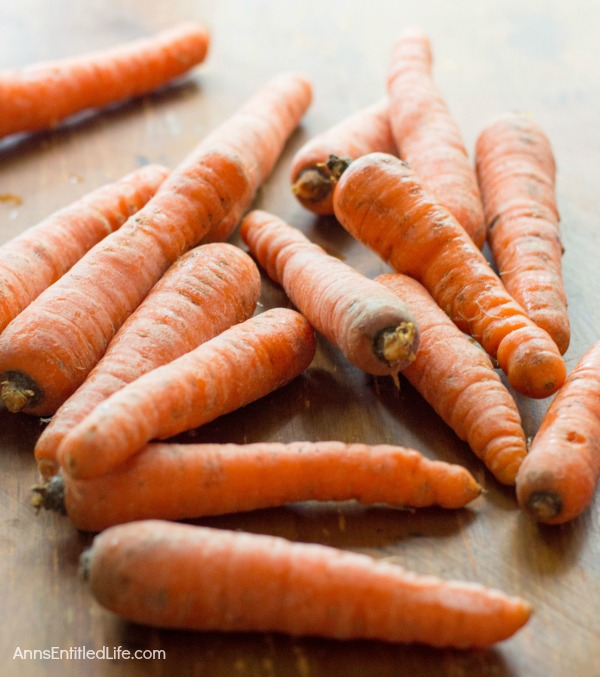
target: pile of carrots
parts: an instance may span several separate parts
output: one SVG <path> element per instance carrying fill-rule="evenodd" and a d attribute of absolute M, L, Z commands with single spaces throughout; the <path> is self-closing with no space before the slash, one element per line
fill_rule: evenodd
<path fill-rule="evenodd" d="M 556 524 L 573 519 L 591 504 L 600 471 L 600 341 L 567 376 L 563 355 L 569 344 L 569 323 L 562 275 L 554 160 L 549 140 L 530 116 L 502 114 L 480 133 L 473 164 L 432 75 L 432 55 L 427 35 L 413 28 L 400 35 L 391 53 L 385 97 L 311 139 L 291 162 L 291 192 L 315 214 L 329 214 L 394 270 L 373 280 L 328 253 L 275 214 L 250 209 L 258 189 L 270 175 L 312 100 L 311 80 L 298 73 L 283 73 L 271 80 L 173 167 L 147 166 L 91 193 L 0 247 L 0 400 L 8 411 L 51 418 L 33 449 L 42 482 L 34 488 L 34 505 L 66 512 L 76 528 L 100 533 L 82 557 L 82 569 L 98 602 L 129 619 L 157 626 L 211 630 L 257 630 L 462 647 L 486 646 L 509 637 L 526 623 L 532 611 L 527 601 L 476 585 L 422 576 L 365 556 L 269 537 L 177 524 L 178 520 L 310 500 L 352 500 L 396 506 L 460 508 L 483 492 L 468 470 L 399 446 L 300 440 L 284 444 L 176 444 L 168 440 L 278 390 L 309 368 L 317 351 L 316 332 L 338 346 L 347 361 L 376 377 L 406 378 L 502 484 L 514 487 L 520 506 L 541 522 Z M 1 136 L 47 128 L 84 109 L 103 106 L 153 90 L 204 61 L 210 34 L 203 26 L 186 25 L 110 51 L 0 74 Z M 529 450 L 512 390 L 533 399 L 556 395 Z M 260 311 L 260 268 L 284 289 L 294 307 Z M 58 93 L 69 80 L 80 84 L 68 101 Z M 499 273 L 480 251 L 487 241 Z M 245 249 L 227 242 L 238 228 Z"/>

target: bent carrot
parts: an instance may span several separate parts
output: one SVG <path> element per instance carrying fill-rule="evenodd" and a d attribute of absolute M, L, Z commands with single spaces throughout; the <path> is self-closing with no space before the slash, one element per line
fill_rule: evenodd
<path fill-rule="evenodd" d="M 134 171 L 115 182 L 104 185 L 57 212 L 0 246 L 0 332 L 42 292 L 69 270 L 84 254 L 107 235 L 115 230 L 147 203 L 167 176 L 169 170 L 159 165 L 150 165 Z"/>
<path fill-rule="evenodd" d="M 538 521 L 549 524 L 560 524 L 572 520 L 581 514 L 592 502 L 600 475 L 600 341 L 596 341 L 580 359 L 551 403 L 531 444 L 529 453 L 517 475 L 516 486 L 519 505 Z"/>
<path fill-rule="evenodd" d="M 401 158 L 407 162 L 422 180 L 424 184 L 451 213 L 464 228 L 479 248 L 483 247 L 486 238 L 484 214 L 475 172 L 457 124 L 451 115 L 440 91 L 432 78 L 432 58 L 430 42 L 426 34 L 418 28 L 409 28 L 404 31 L 394 43 L 387 76 L 387 85 L 390 104 L 390 120 L 394 138 Z"/>
<path fill-rule="evenodd" d="M 554 342 L 546 332 L 533 323 L 505 289 L 485 258 L 455 219 L 423 186 L 421 181 L 406 163 L 390 155 L 374 153 L 358 159 L 344 172 L 334 191 L 334 206 L 337 219 L 358 240 L 369 246 L 397 271 L 407 274 L 421 282 L 440 306 L 462 330 L 474 337 L 499 364 L 514 389 L 530 397 L 541 398 L 551 395 L 563 384 L 566 374 L 566 366 Z"/>
<path fill-rule="evenodd" d="M 350 640 L 364 638 L 406 643 L 417 642 L 440 647 L 485 647 L 510 637 L 528 621 L 532 607 L 522 599 L 476 583 L 454 581 L 418 574 L 361 553 L 345 551 L 319 544 L 295 543 L 276 536 L 245 533 L 157 520 L 146 520 L 111 527 L 98 535 L 81 558 L 81 570 L 95 599 L 105 608 L 129 620 L 150 626 L 205 631 L 234 631 L 275 632 Z"/>
<path fill-rule="evenodd" d="M 562 355 L 566 352 L 570 339 L 570 328 L 561 265 L 563 251 L 559 230 L 559 219 L 555 191 L 555 161 L 549 139 L 534 120 L 522 114 L 511 113 L 496 117 L 481 131 L 476 144 L 476 167 L 488 228 L 488 241 L 502 280 L 510 293 L 523 307 L 534 322 L 546 330 L 556 342 Z"/>
<path fill-rule="evenodd" d="M 459 329 L 437 304 L 419 282 L 400 273 L 378 275 L 374 280 L 392 290 L 409 305 L 421 329 L 421 342 L 414 361 L 401 372 L 448 425 L 454 430 L 460 439 L 467 441 L 470 447 L 499 481 L 512 486 L 518 470 L 527 452 L 527 442 L 516 403 L 500 378 L 487 354 Z"/>
<path fill-rule="evenodd" d="M 151 92 L 185 73 L 205 59 L 211 38 L 206 28 L 198 24 L 184 23 L 154 35 L 95 52 L 0 72 L 0 137 L 20 132 L 31 132 L 50 128 L 67 118 L 86 109 L 103 107 Z"/>
<path fill-rule="evenodd" d="M 272 279 L 281 284 L 291 300 L 317 330 L 341 349 L 350 362 L 369 373 L 376 375 L 395 374 L 413 361 L 419 344 L 418 324 L 405 304 L 395 295 L 334 257 L 276 216 L 260 210 L 254 210 L 245 217 L 240 228 L 240 236 Z"/>
<path fill-rule="evenodd" d="M 311 86 L 303 76 L 285 72 L 271 81 L 193 150 L 164 182 L 152 200 L 117 231 L 108 236 L 91 250 L 64 276 L 37 298 L 0 337 L 0 381 L 4 382 L 1 397 L 9 410 L 41 415 L 52 414 L 77 388 L 100 358 L 116 331 L 142 300 L 172 262 L 197 243 L 214 227 L 244 206 L 248 208 L 265 174 L 277 159 L 287 134 L 291 133 L 310 102 Z"/>
<path fill-rule="evenodd" d="M 78 389 L 58 409 L 36 443 L 34 453 L 41 476 L 46 478 L 58 472 L 57 449 L 64 436 L 101 402 L 126 384 L 145 373 L 180 356 L 235 324 L 252 316 L 260 295 L 261 283 L 259 271 L 250 257 L 238 247 L 223 242 L 198 246 L 181 257 L 169 268 L 140 305 L 124 323 L 109 345 L 105 354 Z"/>
<path fill-rule="evenodd" d="M 99 405 L 63 438 L 58 454 L 65 471 L 77 478 L 87 479 L 101 475 L 120 465 L 152 439 L 164 439 L 202 425 L 264 396 L 288 383 L 309 366 L 316 352 L 314 331 L 306 319 L 294 310 L 276 307 L 232 327 L 182 356 L 145 374 L 116 392 Z"/>
<path fill-rule="evenodd" d="M 292 160 L 290 174 L 293 194 L 304 207 L 320 215 L 333 215 L 332 195 L 334 186 L 345 163 L 370 152 L 377 151 L 396 154 L 396 147 L 390 126 L 389 113 L 389 103 L 385 98 L 377 102 L 357 111 L 308 140 L 296 153 Z"/>

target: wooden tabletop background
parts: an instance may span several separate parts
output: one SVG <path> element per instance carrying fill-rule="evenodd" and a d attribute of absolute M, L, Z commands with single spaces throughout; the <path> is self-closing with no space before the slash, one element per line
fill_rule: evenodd
<path fill-rule="evenodd" d="M 51 132 L 0 140 L 0 241 L 5 241 L 87 192 L 149 161 L 175 166 L 198 141 L 276 73 L 290 69 L 305 72 L 314 83 L 314 102 L 254 204 L 277 214 L 371 278 L 388 269 L 376 256 L 352 240 L 333 219 L 319 219 L 299 207 L 289 190 L 289 167 L 292 154 L 312 135 L 383 95 L 391 44 L 405 26 L 418 25 L 430 34 L 434 53 L 434 75 L 471 151 L 480 130 L 493 115 L 510 110 L 529 111 L 552 140 L 558 166 L 557 187 L 565 254 L 563 260 L 573 337 L 566 359 L 569 369 L 599 335 L 600 179 L 600 72 L 597 36 L 600 5 L 591 1 L 508 0 L 492 4 L 466 0 L 393 0 L 306 0 L 296 3 L 261 0 L 171 0 L 167 2 L 86 0 L 23 0 L 0 4 L 0 64 L 6 68 L 79 53 L 148 34 L 185 19 L 204 21 L 214 37 L 207 61 L 178 83 L 156 94 L 98 113 L 79 116 Z M 469 468 L 486 488 L 486 494 L 462 511 L 404 511 L 333 504 L 306 504 L 197 521 L 219 527 L 279 535 L 297 541 L 317 542 L 383 557 L 419 572 L 480 582 L 529 599 L 536 609 L 530 623 L 515 636 L 488 651 L 456 651 L 368 642 L 341 642 L 270 635 L 226 635 L 152 630 L 124 622 L 98 607 L 77 575 L 77 559 L 92 537 L 78 533 L 64 516 L 43 512 L 36 515 L 29 503 L 31 487 L 37 479 L 32 449 L 44 423 L 34 417 L 0 413 L 0 605 L 0 675 L 166 675 L 292 677 L 383 677 L 400 675 L 600 677 L 600 499 L 576 521 L 560 527 L 539 527 L 517 509 L 513 491 L 500 486 L 405 380 L 398 393 L 390 379 L 373 379 L 349 365 L 337 350 L 320 339 L 317 357 L 307 372 L 280 391 L 188 435 L 186 439 L 213 441 L 328 439 L 404 445 Z M 164 648 L 165 661 L 13 661 L 15 650 L 82 647 Z M 517 397 L 527 435 L 533 435 L 549 402 Z M 281 290 L 264 278 L 262 308 L 289 304 Z"/>

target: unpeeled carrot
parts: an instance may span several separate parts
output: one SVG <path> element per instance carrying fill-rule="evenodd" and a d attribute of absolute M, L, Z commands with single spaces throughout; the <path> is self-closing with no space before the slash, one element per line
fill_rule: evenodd
<path fill-rule="evenodd" d="M 548 334 L 529 319 L 525 312 L 508 293 L 486 259 L 453 216 L 424 187 L 421 181 L 406 163 L 391 155 L 374 153 L 355 160 L 341 177 L 334 192 L 334 206 L 337 219 L 352 235 L 378 253 L 394 270 L 407 274 L 421 282 L 440 306 L 462 330 L 474 337 L 499 364 L 514 389 L 530 397 L 541 398 L 551 395 L 563 384 L 566 374 L 566 367 L 555 343 Z"/>
<path fill-rule="evenodd" d="M 56 412 L 36 443 L 34 453 L 41 476 L 47 479 L 59 470 L 57 450 L 64 436 L 101 402 L 126 384 L 145 373 L 180 356 L 235 324 L 252 316 L 260 295 L 261 283 L 259 271 L 250 257 L 238 247 L 224 243 L 214 243 L 196 247 L 181 257 L 169 268 L 140 305 L 124 323 L 109 345 L 107 351 L 82 384 Z"/>
<path fill-rule="evenodd" d="M 185 73 L 205 59 L 210 41 L 209 30 L 198 24 L 184 23 L 148 37 L 125 43 L 103 50 L 0 72 L 0 137 L 15 133 L 35 131 L 49 128 L 69 117 L 87 109 L 103 107 L 151 92 Z"/>
<path fill-rule="evenodd" d="M 408 28 L 399 37 L 393 45 L 387 77 L 387 86 L 390 103 L 390 120 L 394 138 L 401 158 L 407 162 L 422 180 L 424 184 L 451 213 L 464 228 L 479 248 L 484 246 L 486 235 L 484 214 L 475 172 L 457 124 L 451 115 L 440 90 L 432 77 L 432 55 L 429 37 L 419 28 Z"/>
<path fill-rule="evenodd" d="M 285 73 L 276 77 L 195 148 L 171 174 L 148 204 L 122 226 L 89 251 L 72 269 L 37 298 L 0 337 L 0 367 L 1 397 L 9 410 L 41 415 L 52 414 L 74 392 L 101 357 L 114 334 L 169 266 L 223 220 L 250 204 L 261 182 L 278 157 L 287 134 L 291 134 L 311 100 L 311 85 L 302 75 Z"/>
<path fill-rule="evenodd" d="M 407 306 L 397 296 L 325 251 L 297 229 L 290 226 L 278 217 L 261 210 L 254 210 L 247 215 L 240 226 L 241 237 L 272 279 L 281 284 L 291 300 L 318 331 L 339 347 L 350 362 L 369 373 L 376 375 L 394 375 L 413 361 L 419 345 L 418 324 Z"/>

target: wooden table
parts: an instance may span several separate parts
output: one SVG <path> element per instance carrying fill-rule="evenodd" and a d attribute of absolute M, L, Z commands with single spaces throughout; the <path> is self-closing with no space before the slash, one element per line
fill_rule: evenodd
<path fill-rule="evenodd" d="M 194 145 L 268 79 L 283 69 L 302 70 L 313 79 L 315 97 L 311 108 L 254 204 L 276 213 L 370 277 L 388 269 L 377 257 L 352 240 L 333 219 L 318 219 L 298 206 L 289 190 L 288 173 L 292 155 L 310 136 L 383 94 L 390 47 L 401 28 L 413 23 L 428 31 L 434 48 L 435 76 L 471 150 L 481 127 L 495 114 L 509 110 L 530 110 L 552 139 L 558 165 L 558 194 L 565 250 L 564 269 L 572 323 L 572 343 L 566 357 L 569 369 L 598 336 L 600 321 L 598 278 L 600 199 L 598 190 L 600 79 L 596 45 L 600 8 L 590 2 L 548 3 L 541 0 L 507 0 L 492 6 L 472 0 L 404 2 L 314 1 L 293 4 L 253 0 L 172 0 L 168 2 L 80 0 L 3 2 L 0 11 L 0 54 L 5 67 L 83 52 L 156 31 L 184 18 L 206 21 L 214 37 L 209 60 L 176 86 L 96 115 L 84 115 L 51 132 L 0 141 L 0 239 L 4 241 L 82 195 L 150 160 L 175 166 Z M 43 425 L 36 417 L 0 413 L 1 483 L 0 597 L 2 604 L 0 675 L 56 674 L 347 677 L 407 675 L 590 677 L 600 676 L 600 570 L 599 501 L 575 522 L 559 527 L 538 527 L 517 509 L 513 492 L 496 484 L 468 449 L 404 380 L 398 393 L 389 379 L 373 379 L 349 365 L 335 348 L 321 340 L 312 368 L 284 389 L 191 434 L 186 439 L 221 441 L 323 439 L 401 444 L 468 467 L 485 487 L 487 494 L 462 511 L 404 511 L 331 504 L 306 504 L 202 520 L 202 524 L 279 535 L 293 540 L 323 543 L 386 558 L 421 572 L 484 583 L 528 598 L 536 608 L 531 622 L 513 638 L 488 651 L 465 652 L 366 642 L 340 642 L 269 635 L 225 635 L 151 630 L 126 623 L 98 607 L 77 575 L 78 558 L 92 536 L 78 533 L 64 516 L 43 512 L 36 515 L 29 504 L 30 488 L 37 479 L 32 450 Z M 84 647 L 164 648 L 165 661 L 13 661 L 15 650 Z M 534 433 L 549 402 L 517 397 L 527 435 Z M 282 290 L 264 278 L 263 307 L 288 304 Z"/>

